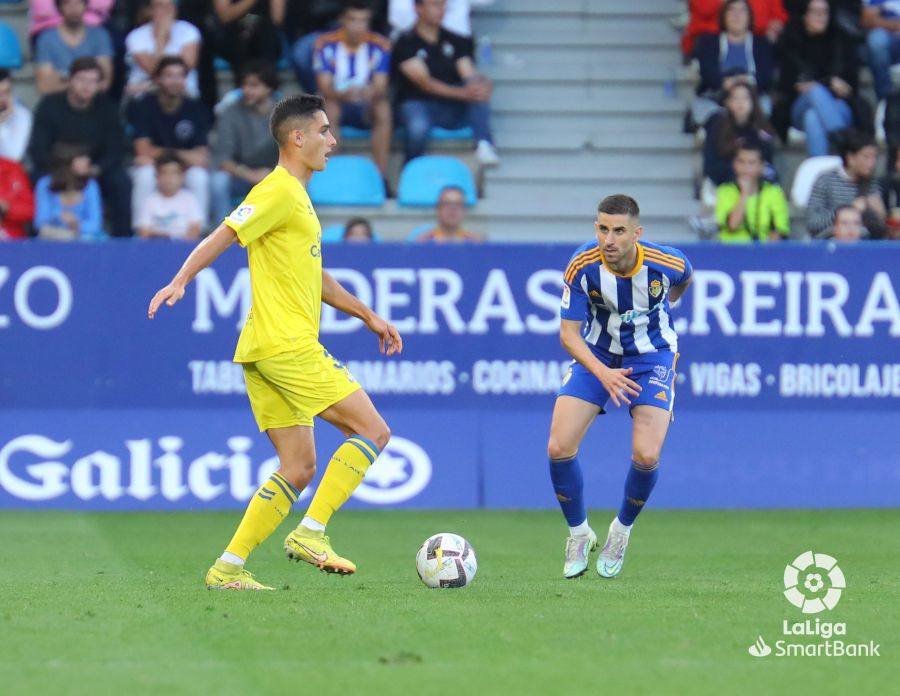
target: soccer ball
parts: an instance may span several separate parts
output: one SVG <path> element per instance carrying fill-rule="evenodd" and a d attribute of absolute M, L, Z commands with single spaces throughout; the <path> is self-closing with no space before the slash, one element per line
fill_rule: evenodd
<path fill-rule="evenodd" d="M 452 533 L 439 533 L 427 538 L 418 551 L 416 557 L 416 566 L 419 577 L 425 585 L 431 588 L 462 588 L 471 583 L 477 571 L 477 562 L 474 550 L 465 538 Z"/>

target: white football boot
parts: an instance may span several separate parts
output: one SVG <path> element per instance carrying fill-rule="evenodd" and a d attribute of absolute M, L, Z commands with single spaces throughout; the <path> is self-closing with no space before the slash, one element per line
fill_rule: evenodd
<path fill-rule="evenodd" d="M 605 544 L 599 555 L 597 563 L 597 571 L 601 577 L 612 578 L 618 575 L 621 571 L 631 531 L 622 531 L 624 527 L 615 517 L 610 526 L 608 536 Z"/>
<path fill-rule="evenodd" d="M 585 573 L 588 566 L 589 554 L 596 549 L 597 543 L 597 537 L 593 530 L 589 530 L 589 534 L 585 536 L 569 536 L 566 541 L 565 554 L 564 577 L 568 579 L 579 577 Z"/>

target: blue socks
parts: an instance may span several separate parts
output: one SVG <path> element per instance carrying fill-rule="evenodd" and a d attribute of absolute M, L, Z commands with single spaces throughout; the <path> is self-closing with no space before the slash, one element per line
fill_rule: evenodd
<path fill-rule="evenodd" d="M 624 497 L 617 516 L 620 523 L 626 526 L 630 526 L 638 515 L 649 497 L 658 477 L 658 469 L 656 464 L 652 469 L 640 468 L 633 460 L 625 482 Z"/>
<path fill-rule="evenodd" d="M 549 459 L 551 481 L 558 501 L 569 527 L 577 527 L 586 521 L 586 514 L 583 495 L 583 478 L 581 468 L 576 455 L 567 459 Z"/>

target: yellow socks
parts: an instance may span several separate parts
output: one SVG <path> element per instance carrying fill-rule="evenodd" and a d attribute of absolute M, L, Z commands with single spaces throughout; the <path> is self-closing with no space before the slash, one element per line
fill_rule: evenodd
<path fill-rule="evenodd" d="M 380 453 L 377 447 L 368 439 L 359 435 L 352 435 L 336 451 L 328 464 L 324 475 L 319 485 L 306 515 L 322 525 L 327 525 L 334 512 L 342 506 L 361 482 L 367 470 Z"/>
<path fill-rule="evenodd" d="M 251 500 L 234 536 L 228 546 L 225 552 L 246 560 L 252 550 L 268 537 L 279 525 L 288 514 L 293 503 L 298 499 L 300 492 L 278 473 L 274 473 L 256 492 Z"/>

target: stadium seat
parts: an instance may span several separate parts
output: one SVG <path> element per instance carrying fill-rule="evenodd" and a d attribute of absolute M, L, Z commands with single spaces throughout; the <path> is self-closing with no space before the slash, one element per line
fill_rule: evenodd
<path fill-rule="evenodd" d="M 343 126 L 340 128 L 341 140 L 364 140 L 371 137 L 371 131 L 368 129 L 358 128 L 351 126 Z"/>
<path fill-rule="evenodd" d="M 413 159 L 405 165 L 400 177 L 398 189 L 398 205 L 410 207 L 431 207 L 436 204 L 441 190 L 447 186 L 458 186 L 464 191 L 467 205 L 474 205 L 477 201 L 476 189 L 473 175 L 467 166 L 456 158 L 444 156 L 424 156 Z"/>
<path fill-rule="evenodd" d="M 457 129 L 447 129 L 436 126 L 431 128 L 430 133 L 430 138 L 437 140 L 471 140 L 473 137 L 473 131 L 471 127 L 465 127 Z"/>
<path fill-rule="evenodd" d="M 23 58 L 20 46 L 16 35 L 14 31 L 8 24 L 0 22 L 0 67 L 4 68 L 15 69 L 21 68 L 23 64 Z"/>
<path fill-rule="evenodd" d="M 825 172 L 836 169 L 841 166 L 842 161 L 840 157 L 828 155 L 809 158 L 802 162 L 795 174 L 791 191 L 791 201 L 797 208 L 806 208 L 815 182 L 819 176 Z"/>
<path fill-rule="evenodd" d="M 371 160 L 361 156 L 351 155 L 341 155 L 330 158 L 326 169 L 313 175 L 309 185 L 309 195 L 315 205 L 372 206 L 380 206 L 384 204 L 385 198 L 384 182 L 380 173 Z"/>

